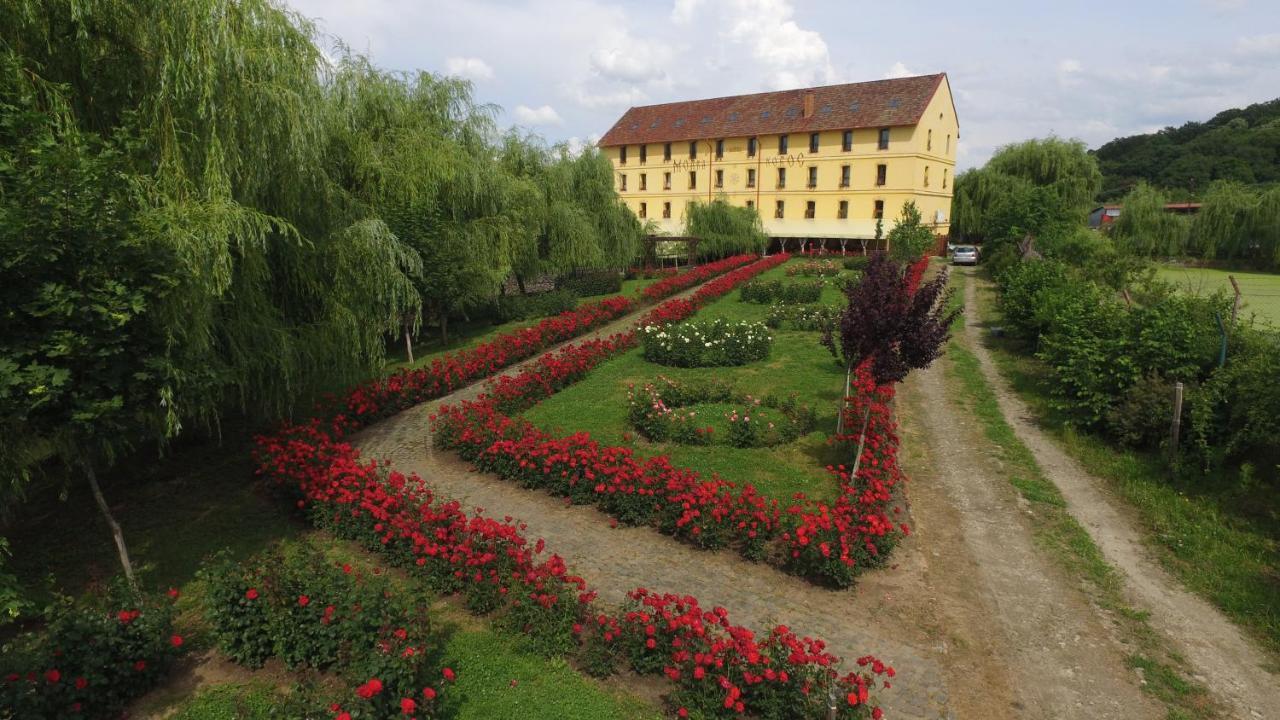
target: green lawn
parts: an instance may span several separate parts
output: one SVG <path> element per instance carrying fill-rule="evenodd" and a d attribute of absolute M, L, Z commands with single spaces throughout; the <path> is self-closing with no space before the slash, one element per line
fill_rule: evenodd
<path fill-rule="evenodd" d="M 425 366 L 444 354 L 470 348 L 491 340 L 499 334 L 535 325 L 544 318 L 533 318 L 494 325 L 488 320 L 451 323 L 449 328 L 450 340 L 447 344 L 441 342 L 434 329 L 424 329 L 423 335 L 414 342 L 414 367 Z M 623 281 L 621 292 L 580 298 L 579 303 L 597 301 L 620 294 L 639 300 L 639 292 L 658 280 L 637 278 Z M 388 372 L 409 367 L 402 338 L 389 349 L 386 368 Z"/>
<path fill-rule="evenodd" d="M 1280 274 L 1235 271 L 1201 268 L 1189 268 L 1160 265 L 1157 270 L 1158 277 L 1194 293 L 1210 293 L 1221 288 L 1229 294 L 1233 292 L 1227 276 L 1234 275 L 1240 287 L 1242 298 L 1242 314 L 1247 315 L 1251 311 L 1257 314 L 1259 319 L 1280 328 Z"/>
<path fill-rule="evenodd" d="M 677 466 L 690 467 L 709 477 L 713 472 L 733 482 L 754 484 L 763 494 L 785 500 L 798 491 L 817 498 L 834 498 L 836 488 L 824 466 L 841 462 L 825 439 L 835 428 L 837 406 L 843 390 L 844 373 L 818 343 L 818 332 L 777 331 L 770 359 L 730 368 L 675 368 L 647 362 L 636 349 L 596 369 L 590 377 L 562 391 L 523 414 L 545 430 L 563 435 L 584 429 L 603 443 L 633 446 L 640 455 L 668 455 Z M 651 443 L 637 436 L 628 423 L 627 386 L 640 387 L 662 375 L 677 381 L 714 378 L 732 383 L 739 391 L 759 395 L 772 393 L 783 397 L 792 393 L 817 412 L 817 430 L 794 442 L 770 448 L 738 449 L 720 445 L 690 446 L 672 443 Z M 715 319 L 763 321 L 769 306 L 741 302 L 736 290 L 698 312 L 697 321 Z M 844 298 L 832 283 L 823 291 L 822 302 L 837 304 Z M 803 278 L 786 278 L 783 265 L 759 277 L 800 282 Z"/>

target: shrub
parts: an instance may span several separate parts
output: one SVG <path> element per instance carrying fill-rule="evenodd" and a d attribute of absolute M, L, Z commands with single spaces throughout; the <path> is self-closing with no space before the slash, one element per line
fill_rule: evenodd
<path fill-rule="evenodd" d="M 622 277 L 617 270 L 605 269 L 607 270 L 582 270 L 560 277 L 557 282 L 557 289 L 563 289 L 579 297 L 584 297 L 620 293 L 622 286 Z"/>
<path fill-rule="evenodd" d="M 1280 468 L 1280 409 L 1280 344 L 1275 334 L 1240 327 L 1235 333 L 1227 363 L 1212 372 L 1191 408 L 1191 426 L 1198 455 L 1207 467 L 1228 461 L 1237 462 L 1250 461 L 1263 468 Z"/>
<path fill-rule="evenodd" d="M 391 718 L 400 716 L 406 699 L 411 700 L 417 718 L 434 718 L 441 673 L 438 654 L 439 641 L 424 606 L 402 597 L 377 570 L 371 575 L 349 565 L 335 565 L 311 546 L 286 544 L 238 564 L 221 555 L 200 571 L 208 590 L 204 599 L 204 612 L 220 649 L 235 661 L 255 668 L 269 657 L 279 657 L 288 667 L 335 671 L 355 688 L 338 701 L 355 717 Z"/>
<path fill-rule="evenodd" d="M 786 269 L 786 275 L 791 278 L 798 275 L 808 277 L 834 277 L 839 274 L 841 268 L 833 260 L 807 260 L 801 262 L 789 264 Z"/>
<path fill-rule="evenodd" d="M 76 601 L 61 597 L 46 610 L 44 629 L 20 635 L 4 644 L 0 669 L 0 716 L 15 718 L 116 718 L 129 702 L 150 690 L 166 675 L 171 662 L 182 650 L 183 639 L 173 632 L 173 603 L 178 593 L 172 590 L 167 597 L 142 596 L 118 581 L 103 590 L 90 593 Z"/>
<path fill-rule="evenodd" d="M 841 314 L 838 326 L 824 333 L 822 343 L 843 366 L 850 369 L 870 361 L 870 370 L 877 384 L 902 381 L 911 369 L 927 367 L 941 352 L 942 346 L 949 337 L 948 329 L 961 310 L 948 311 L 947 271 L 943 270 L 933 280 L 921 285 L 920 280 L 928 261 L 922 259 L 905 268 L 882 253 L 877 253 L 867 267 L 860 282 L 845 285 L 846 306 Z"/>
<path fill-rule="evenodd" d="M 756 280 L 744 285 L 740 292 L 740 299 L 745 302 L 764 304 L 774 303 L 791 304 L 816 302 L 820 298 L 824 284 L 821 280 L 815 281 L 788 283 L 778 280 L 764 281 Z"/>
<path fill-rule="evenodd" d="M 1067 266 L 1055 261 L 1015 262 L 996 276 L 1000 292 L 998 302 L 1005 323 L 1011 334 L 1026 340 L 1035 341 L 1046 327 L 1040 316 L 1039 310 L 1041 305 L 1039 293 L 1049 288 L 1060 288 L 1072 285 Z"/>
<path fill-rule="evenodd" d="M 807 331 L 828 331 L 834 328 L 841 314 L 840 307 L 816 304 L 800 304 L 798 305 L 772 305 L 766 314 L 765 323 L 768 327 Z"/>
<path fill-rule="evenodd" d="M 1161 447 L 1169 436 L 1172 418 L 1173 382 L 1156 373 L 1149 373 L 1130 386 L 1108 412 L 1106 422 L 1107 432 L 1121 444 L 1135 448 L 1152 449 Z M 1194 389 L 1189 387 L 1184 396 L 1184 418 L 1188 418 Z M 1187 438 L 1190 434 L 1183 432 L 1183 439 Z"/>
<path fill-rule="evenodd" d="M 640 391 L 628 390 L 629 422 L 644 438 L 657 442 L 673 442 L 698 445 L 725 444 L 740 448 L 766 447 L 790 442 L 812 431 L 816 416 L 810 408 L 800 405 L 794 396 L 782 399 L 772 395 L 759 398 L 736 392 L 729 385 L 716 381 L 680 383 L 661 377 L 657 383 L 648 383 Z M 739 405 L 725 415 L 728 422 L 728 434 L 723 439 L 715 435 L 712 428 L 701 425 L 704 420 L 693 411 L 685 412 L 684 408 L 696 404 L 713 402 Z"/>
<path fill-rule="evenodd" d="M 577 304 L 577 295 L 568 289 L 558 289 L 535 294 L 522 294 L 504 295 L 498 298 L 495 319 L 500 323 L 556 315 L 574 310 Z"/>
<path fill-rule="evenodd" d="M 846 257 L 843 261 L 843 266 L 846 270 L 863 271 L 869 262 L 871 257 L 865 256 L 852 256 Z"/>
<path fill-rule="evenodd" d="M 644 327 L 640 334 L 644 358 L 652 362 L 679 367 L 735 366 L 767 358 L 771 350 L 773 339 L 764 323 L 732 322 L 721 318 L 708 322 L 688 322 L 676 325 L 649 325 Z"/>

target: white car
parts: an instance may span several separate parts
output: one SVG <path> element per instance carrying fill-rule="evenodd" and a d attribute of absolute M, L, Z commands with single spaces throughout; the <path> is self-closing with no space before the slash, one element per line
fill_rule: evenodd
<path fill-rule="evenodd" d="M 976 247 L 969 245 L 961 245 L 954 248 L 951 259 L 953 265 L 976 265 L 978 260 L 978 251 Z"/>

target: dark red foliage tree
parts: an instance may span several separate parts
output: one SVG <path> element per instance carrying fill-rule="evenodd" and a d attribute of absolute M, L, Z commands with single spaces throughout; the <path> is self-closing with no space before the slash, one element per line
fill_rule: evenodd
<path fill-rule="evenodd" d="M 960 309 L 947 312 L 947 272 L 944 268 L 935 278 L 923 284 L 913 293 L 909 275 L 900 264 L 879 252 L 868 263 L 859 282 L 846 285 L 844 291 L 849 303 L 840 318 L 838 326 L 823 333 L 822 343 L 849 369 L 871 357 L 871 370 L 877 384 L 902 381 L 912 369 L 927 367 L 939 354 L 948 337 L 950 324 L 960 314 Z"/>

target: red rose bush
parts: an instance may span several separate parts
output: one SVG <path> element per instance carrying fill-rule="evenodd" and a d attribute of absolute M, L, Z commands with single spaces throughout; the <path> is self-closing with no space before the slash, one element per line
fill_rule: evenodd
<path fill-rule="evenodd" d="M 234 661 L 256 668 L 272 656 L 281 659 L 287 667 L 334 672 L 348 681 L 351 691 L 334 699 L 331 692 L 313 691 L 299 702 L 357 718 L 438 717 L 436 697 L 444 690 L 438 655 L 440 639 L 433 631 L 425 606 L 400 595 L 377 569 L 372 576 L 348 564 L 332 564 L 318 551 L 305 545 L 285 544 L 240 564 L 221 557 L 200 571 L 205 585 L 204 616 L 220 649 Z"/>
<path fill-rule="evenodd" d="M 464 510 L 458 502 L 437 497 L 423 480 L 362 459 L 344 437 L 403 400 L 374 401 L 367 407 L 350 397 L 334 404 L 332 413 L 257 439 L 257 472 L 284 493 L 319 526 L 382 554 L 389 562 L 416 574 L 440 592 L 461 593 L 468 607 L 478 613 L 500 613 L 500 621 L 518 632 L 533 649 L 550 654 L 574 652 L 583 668 L 606 675 L 626 663 L 639 672 L 663 672 L 673 682 L 672 709 L 678 717 L 825 717 L 825 698 L 840 697 L 839 718 L 879 717 L 868 690 L 894 671 L 880 664 L 840 675 L 840 660 L 825 651 L 821 641 L 800 637 L 781 626 L 759 640 L 751 631 L 731 623 L 724 609 L 702 610 L 695 599 L 635 590 L 632 607 L 616 615 L 598 605 L 595 592 L 556 555 L 547 556 L 542 541 L 530 542 L 519 525 Z M 525 422 L 509 415 L 583 377 L 594 366 L 636 345 L 633 331 L 562 348 L 514 375 L 495 379 L 480 401 L 445 408 L 436 422 L 446 444 L 479 449 L 504 475 L 584 501 L 590 499 L 625 522 L 655 522 L 688 541 L 711 547 L 737 542 L 746 554 L 761 553 L 779 528 L 783 513 L 777 503 L 718 479 L 702 481 L 663 458 L 637 459 L 626 448 L 601 448 L 583 433 L 566 439 L 542 438 Z M 704 286 L 689 300 L 668 301 L 653 312 L 673 317 L 688 313 L 787 258 L 778 255 L 737 270 Z M 313 613 L 319 602 L 309 589 L 280 591 L 262 582 L 290 615 Z M 387 693 L 385 679 L 371 678 L 356 688 L 356 700 L 370 701 Z M 264 588 L 235 586 L 235 605 L 262 600 Z M 356 717 L 349 704 L 334 709 L 336 718 Z"/>
<path fill-rule="evenodd" d="M 140 595 L 120 583 L 93 591 L 77 601 L 63 598 L 46 610 L 46 622 L 42 630 L 21 634 L 5 642 L 0 658 L 0 718 L 117 718 L 129 702 L 155 687 L 166 676 L 173 659 L 183 652 L 184 639 L 173 631 L 173 605 L 179 596 L 175 589 L 160 597 Z"/>
<path fill-rule="evenodd" d="M 751 263 L 757 259 L 757 255 L 743 254 L 695 267 L 685 272 L 667 277 L 645 288 L 641 293 L 642 298 L 649 301 L 656 301 L 701 283 L 715 276 Z"/>

